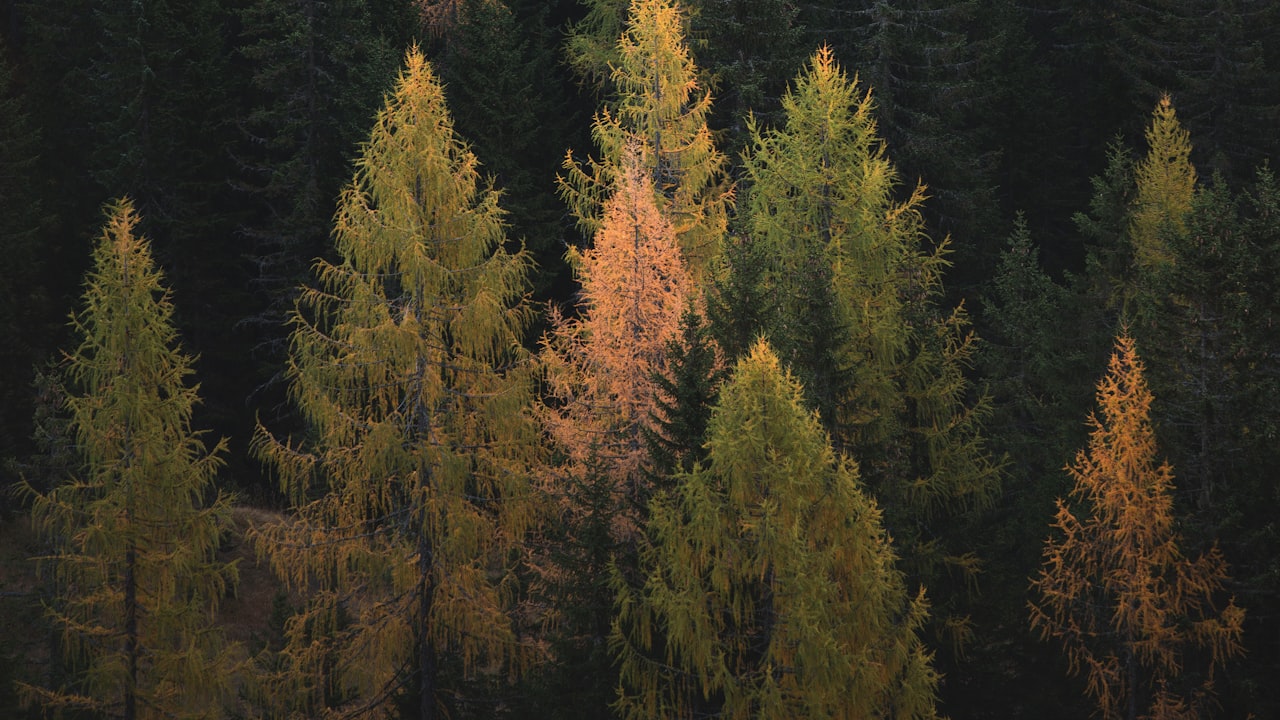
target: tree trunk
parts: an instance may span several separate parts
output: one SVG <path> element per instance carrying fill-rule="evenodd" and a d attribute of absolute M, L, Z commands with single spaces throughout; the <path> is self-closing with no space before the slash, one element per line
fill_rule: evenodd
<path fill-rule="evenodd" d="M 124 720 L 136 720 L 136 694 L 138 675 L 138 658 L 139 654 L 137 616 L 136 548 L 131 540 L 127 547 L 125 556 L 124 591 L 125 633 L 125 650 L 128 668 L 128 678 L 124 692 Z"/>
<path fill-rule="evenodd" d="M 430 626 L 430 620 L 434 599 L 434 580 L 431 541 L 424 536 L 419 541 L 419 563 L 422 587 L 420 599 L 420 612 L 421 618 L 419 630 L 418 669 L 420 677 L 420 696 L 419 711 L 421 720 L 435 720 L 438 716 L 436 703 L 437 685 L 437 656 Z"/>

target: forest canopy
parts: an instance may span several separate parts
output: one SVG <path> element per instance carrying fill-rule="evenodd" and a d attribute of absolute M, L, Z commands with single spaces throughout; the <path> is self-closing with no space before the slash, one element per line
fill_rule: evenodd
<path fill-rule="evenodd" d="M 23 718 L 65 711 L 104 717 L 500 717 L 1199 718 L 1279 715 L 1280 545 L 1272 510 L 1280 500 L 1280 181 L 1280 5 L 1260 0 L 1125 0 L 1100 13 L 1096 3 L 995 0 L 201 0 L 104 4 L 91 13 L 72 0 L 8 0 L 0 39 L 0 573 L 0 716 Z"/>

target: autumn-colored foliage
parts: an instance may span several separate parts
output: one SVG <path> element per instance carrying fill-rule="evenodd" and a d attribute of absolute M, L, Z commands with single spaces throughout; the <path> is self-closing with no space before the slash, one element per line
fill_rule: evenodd
<path fill-rule="evenodd" d="M 1152 120 L 1146 131 L 1148 153 L 1135 167 L 1136 192 L 1129 229 L 1136 267 L 1147 273 L 1161 265 L 1172 261 L 1167 234 L 1185 232 L 1187 217 L 1190 213 L 1197 178 L 1195 168 L 1190 161 L 1192 147 L 1189 133 L 1179 124 L 1170 96 L 1164 95 L 1154 110 Z"/>
<path fill-rule="evenodd" d="M 211 489 L 226 441 L 209 451 L 190 425 L 198 389 L 189 383 L 192 359 L 180 351 L 172 321 L 174 311 L 145 238 L 135 233 L 139 218 L 128 200 L 114 204 L 94 253 L 84 295 L 85 307 L 73 322 L 81 343 L 71 358 L 68 403 L 81 469 L 43 494 L 33 493 L 33 520 L 53 546 L 52 554 L 38 559 L 51 568 L 57 598 L 48 611 L 62 638 L 68 677 L 55 688 L 25 687 L 25 693 L 51 713 L 85 711 L 96 717 L 149 718 L 210 718 L 223 716 L 236 673 L 231 650 L 212 623 L 219 601 L 237 582 L 236 568 L 215 558 L 230 512 L 228 497 Z"/>
<path fill-rule="evenodd" d="M 853 461 L 835 454 L 816 416 L 804 408 L 802 389 L 762 340 L 740 361 L 721 390 L 708 430 L 707 463 L 676 475 L 674 489 L 655 496 L 642 563 L 643 585 L 637 589 L 616 572 L 617 617 L 610 641 L 621 667 L 622 687 L 618 707 L 628 720 L 675 717 L 772 718 L 932 718 L 937 677 L 917 634 L 928 613 L 923 593 L 908 593 L 875 502 L 862 490 Z"/>
<path fill-rule="evenodd" d="M 712 97 L 701 85 L 684 34 L 683 10 L 674 0 L 632 0 L 626 26 L 616 46 L 622 58 L 612 72 L 615 100 L 597 115 L 591 132 L 601 155 L 580 166 L 569 152 L 564 163 L 565 175 L 560 178 L 560 190 L 585 232 L 594 234 L 602 222 L 607 199 L 613 191 L 614 176 L 623 171 L 624 157 L 635 148 L 639 167 L 648 178 L 657 207 L 669 219 L 691 273 L 700 279 L 720 252 L 732 196 L 725 173 L 726 157 L 717 149 L 707 122 Z"/>
<path fill-rule="evenodd" d="M 533 521 L 535 504 L 527 482 L 538 440 L 530 413 L 531 373 L 520 343 L 530 313 L 522 300 L 527 262 L 524 254 L 508 254 L 496 192 L 481 185 L 477 160 L 453 131 L 440 83 L 415 47 L 365 146 L 354 179 L 342 195 L 334 238 L 341 260 L 316 264 L 321 287 L 307 290 L 293 320 L 292 395 L 312 429 L 302 442 L 282 441 L 259 429 L 259 452 L 276 468 L 295 507 L 291 520 L 259 530 L 258 539 L 280 577 L 306 597 L 305 607 L 285 624 L 286 641 L 266 698 L 285 710 L 315 716 L 330 712 L 385 712 L 407 692 L 423 718 L 435 717 L 454 694 L 441 689 L 441 669 L 447 662 L 467 676 L 497 667 L 515 668 L 523 653 L 506 614 L 512 599 L 511 553 Z"/>
<path fill-rule="evenodd" d="M 1031 625 L 1042 637 L 1061 641 L 1073 672 L 1085 675 L 1088 692 L 1105 718 L 1197 718 L 1213 686 L 1214 671 L 1240 652 L 1244 611 L 1231 600 L 1217 608 L 1228 573 L 1216 547 L 1191 560 L 1180 550 L 1172 504 L 1173 470 L 1167 462 L 1159 462 L 1150 413 L 1153 400 L 1133 340 L 1122 334 L 1096 394 L 1102 415 L 1090 415 L 1090 441 L 1067 469 L 1075 483 L 1070 502 L 1059 499 L 1054 534 L 1046 541 L 1044 567 L 1031 586 L 1038 597 L 1030 603 Z"/>
<path fill-rule="evenodd" d="M 681 314 L 692 301 L 693 288 L 678 247 L 674 229 L 653 201 L 652 182 L 640 167 L 634 146 L 614 180 L 615 188 L 591 247 L 582 253 L 578 265 L 580 315 L 565 320 L 553 313 L 553 329 L 545 339 L 542 355 L 551 402 L 541 413 L 549 434 L 578 473 L 590 462 L 602 464 L 613 485 L 618 507 L 624 509 L 616 524 L 619 533 L 634 532 L 643 508 L 645 477 L 642 466 L 647 454 L 643 429 L 651 427 L 658 390 L 655 374 L 664 372 L 668 344 L 679 335 Z"/>

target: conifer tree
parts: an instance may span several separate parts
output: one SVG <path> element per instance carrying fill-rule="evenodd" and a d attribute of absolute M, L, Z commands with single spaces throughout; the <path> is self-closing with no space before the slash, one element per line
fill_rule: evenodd
<path fill-rule="evenodd" d="M 1073 217 L 1073 222 L 1085 241 L 1088 291 L 1097 303 L 1116 313 L 1128 302 L 1134 280 L 1133 250 L 1130 240 L 1130 233 L 1133 199 L 1136 195 L 1133 153 L 1121 139 L 1115 138 L 1108 147 L 1106 167 L 1102 174 L 1091 178 L 1092 194 L 1087 212 L 1077 212 Z"/>
<path fill-rule="evenodd" d="M 225 440 L 210 452 L 190 424 L 198 389 L 189 384 L 192 360 L 177 347 L 171 304 L 146 240 L 135 233 L 139 217 L 127 199 L 113 205 L 95 250 L 84 296 L 85 307 L 73 323 L 81 343 L 70 359 L 70 377 L 74 384 L 67 403 L 82 463 L 80 472 L 44 493 L 33 492 L 33 520 L 52 544 L 53 554 L 40 559 L 51 567 L 57 595 L 49 613 L 62 635 L 70 675 L 66 684 L 51 688 L 26 687 L 26 693 L 50 712 L 83 711 L 102 718 L 219 717 L 234 682 L 230 648 L 213 626 L 213 613 L 238 576 L 235 567 L 215 557 L 230 511 L 228 498 L 212 490 Z"/>
<path fill-rule="evenodd" d="M 540 271 L 533 276 L 535 295 L 544 296 L 569 284 L 562 256 L 571 222 L 553 191 L 554 173 L 560 165 L 562 148 L 547 139 L 568 136 L 568 126 L 578 127 L 583 113 L 569 107 L 561 84 L 564 72 L 550 45 L 560 37 L 556 30 L 546 25 L 547 6 L 532 2 L 519 14 L 513 3 L 496 0 L 463 0 L 457 4 L 455 24 L 434 61 L 445 87 L 456 125 L 484 163 L 486 174 L 492 175 L 502 195 L 512 239 L 522 239 Z"/>
<path fill-rule="evenodd" d="M 253 265 L 254 314 L 243 321 L 254 331 L 260 365 L 259 382 L 271 382 L 287 353 L 285 320 L 296 299 L 296 290 L 306 279 L 312 260 L 325 252 L 339 188 L 350 176 L 350 158 L 393 77 L 398 54 L 376 32 L 367 2 L 300 0 L 255 0 L 239 12 L 244 34 L 238 39 L 237 53 L 252 68 L 245 114 L 237 123 L 243 137 L 234 154 L 242 169 L 237 184 L 247 208 L 240 231 L 251 246 L 246 254 Z"/>
<path fill-rule="evenodd" d="M 618 615 L 610 642 L 621 665 L 623 683 L 618 706 L 625 718 L 695 717 L 756 718 L 822 717 L 843 718 L 933 718 L 936 676 L 917 634 L 927 615 L 923 594 L 909 595 L 874 501 L 861 490 L 855 463 L 834 453 L 816 417 L 804 408 L 801 388 L 762 341 L 736 366 L 723 388 L 708 431 L 707 462 L 677 476 L 677 487 L 656 497 L 648 529 L 651 545 L 644 550 L 644 587 L 635 592 L 617 575 Z"/>
<path fill-rule="evenodd" d="M 399 695 L 416 704 L 417 717 L 438 718 L 451 693 L 443 687 L 447 669 L 471 676 L 485 668 L 517 668 L 523 654 L 507 614 L 513 593 L 512 552 L 534 521 L 536 507 L 527 481 L 538 443 L 529 412 L 531 376 L 520 342 L 530 314 L 523 300 L 527 257 L 503 250 L 504 228 L 496 192 L 479 184 L 478 161 L 455 134 L 440 84 L 420 52 L 414 47 L 357 163 L 356 175 L 342 194 L 334 235 L 339 263 L 318 262 L 319 287 L 305 291 L 292 326 L 291 391 L 312 432 L 300 443 L 278 440 L 260 428 L 256 448 L 279 471 L 284 488 L 295 503 L 294 518 L 259 531 L 258 542 L 287 586 L 306 592 L 307 606 L 287 622 L 282 672 L 273 693 L 307 715 L 321 715 L 328 704 L 347 712 L 387 712 Z"/>
<path fill-rule="evenodd" d="M 615 526 L 620 537 L 630 537 L 640 528 L 647 497 L 645 429 L 652 430 L 659 389 L 656 377 L 665 374 L 668 345 L 679 336 L 681 315 L 693 296 L 693 287 L 680 254 L 674 229 L 654 204 L 651 180 L 641 167 L 635 148 L 625 157 L 623 170 L 614 177 L 616 191 L 606 206 L 603 220 L 591 248 L 583 252 L 578 267 L 581 315 L 564 321 L 553 317 L 553 329 L 544 342 L 543 359 L 553 404 L 542 413 L 549 434 L 571 463 L 582 465 L 590 457 L 606 462 L 621 514 Z"/>
<path fill-rule="evenodd" d="M 871 96 L 846 77 L 827 48 L 819 50 L 783 101 L 787 124 L 776 130 L 753 129 L 755 146 L 745 161 L 745 235 L 739 242 L 757 245 L 759 283 L 756 291 L 739 295 L 764 299 L 763 331 L 798 377 L 816 385 L 806 390 L 811 407 L 818 409 L 838 448 L 858 456 L 868 486 L 884 506 L 911 577 L 931 584 L 945 565 L 970 576 L 977 561 L 964 550 L 959 521 L 994 497 L 998 468 L 985 451 L 981 427 L 988 409 L 985 398 L 972 402 L 964 369 L 971 360 L 974 341 L 963 306 L 949 311 L 939 306 L 946 243 L 930 247 L 919 214 L 925 191 L 918 186 L 903 200 L 897 200 L 898 176 L 876 131 Z"/>
<path fill-rule="evenodd" d="M 1155 108 L 1151 123 L 1146 130 L 1147 154 L 1135 167 L 1136 193 L 1129 232 L 1135 263 L 1140 272 L 1147 273 L 1171 260 L 1166 235 L 1186 233 L 1186 217 L 1190 211 L 1196 180 L 1195 168 L 1190 161 L 1191 148 L 1190 135 L 1179 123 L 1169 96 L 1165 94 Z"/>
<path fill-rule="evenodd" d="M 1038 597 L 1030 603 L 1031 625 L 1044 639 L 1055 637 L 1063 643 L 1072 672 L 1086 675 L 1087 689 L 1104 718 L 1199 717 L 1212 689 L 1214 671 L 1240 652 L 1244 612 L 1230 600 L 1219 610 L 1216 602 L 1228 578 L 1224 561 L 1216 547 L 1193 560 L 1182 553 L 1172 508 L 1173 470 L 1167 462 L 1159 462 L 1150 415 L 1153 399 L 1132 339 L 1122 334 L 1096 393 L 1102 416 L 1091 414 L 1088 448 L 1081 450 L 1067 469 L 1074 483 L 1071 502 L 1059 500 L 1053 535 L 1046 541 L 1043 568 L 1031 585 Z M 1204 675 L 1199 673 L 1199 660 L 1204 660 Z"/>
<path fill-rule="evenodd" d="M 993 405 L 990 427 L 993 448 L 1011 458 L 996 520 L 1001 527 L 985 537 L 997 547 L 993 560 L 1019 579 L 1038 561 L 1044 516 L 1067 488 L 1065 479 L 1058 484 L 1048 480 L 1068 461 L 1085 436 L 1078 420 L 1089 409 L 1093 394 L 1076 379 L 1101 363 L 1107 348 L 1097 329 L 1108 327 L 1101 309 L 1093 306 L 1069 276 L 1061 285 L 1047 274 L 1024 218 L 1019 214 L 998 266 L 998 271 L 983 302 L 985 329 L 978 363 L 983 377 L 988 378 Z M 1014 587 L 1018 608 L 1024 603 L 1022 587 Z M 1010 587 L 997 581 L 1000 590 Z"/>
<path fill-rule="evenodd" d="M 712 121 L 715 130 L 723 132 L 721 144 L 731 156 L 735 156 L 749 144 L 748 117 L 753 116 L 761 123 L 774 124 L 781 122 L 780 100 L 786 89 L 786 84 L 804 62 L 807 49 L 799 22 L 797 4 L 788 0 L 690 0 L 691 26 L 690 35 L 696 45 L 698 65 L 704 68 L 716 98 Z"/>
<path fill-rule="evenodd" d="M 645 427 L 650 474 L 664 482 L 677 472 L 688 472 L 705 458 L 705 437 L 709 421 L 725 372 L 709 327 L 696 309 L 689 306 L 682 315 L 679 337 L 668 342 L 666 352 L 666 366 L 668 374 L 655 373 L 654 378 L 657 388 L 654 410 L 650 419 L 652 426 Z"/>
<path fill-rule="evenodd" d="M 818 0 L 803 2 L 801 16 L 810 31 L 812 43 L 830 44 L 836 57 L 848 67 L 856 68 L 863 82 L 876 89 L 876 115 L 881 133 L 895 150 L 895 160 L 907 178 L 920 178 L 930 187 L 932 201 L 924 211 L 932 231 L 956 235 L 968 244 L 961 252 L 969 254 L 990 232 L 995 204 L 993 169 L 996 154 L 983 145 L 980 109 L 994 104 L 998 88 L 995 79 L 979 75 L 978 64 L 995 53 L 994 42 L 979 29 L 999 22 L 999 13 L 980 6 L 980 0 Z"/>
<path fill-rule="evenodd" d="M 681 311 L 690 303 L 692 288 L 671 226 L 654 205 L 651 181 L 639 167 L 634 147 L 625 159 L 593 243 L 574 263 L 581 286 L 577 315 L 566 319 L 554 310 L 540 356 L 546 373 L 547 401 L 538 411 L 556 461 L 548 466 L 544 483 L 559 515 L 559 525 L 549 529 L 548 548 L 534 558 L 533 594 L 543 597 L 556 666 L 542 675 L 564 700 L 555 702 L 555 712 L 569 716 L 562 704 L 588 714 L 603 714 L 618 680 L 602 651 L 612 614 L 612 595 L 606 581 L 611 560 L 630 570 L 636 565 L 635 545 L 643 527 L 651 488 L 658 480 L 650 467 L 648 440 L 658 423 L 660 380 L 668 374 L 669 346 L 679 336 Z"/>
<path fill-rule="evenodd" d="M 639 166 L 652 184 L 656 205 L 672 224 L 686 262 L 695 278 L 704 277 L 712 260 L 720 254 L 731 196 L 725 173 L 726 158 L 717 150 L 707 123 L 712 97 L 701 85 L 685 37 L 683 9 L 673 0 L 632 0 L 624 33 L 618 40 L 619 62 L 611 74 L 613 101 L 597 115 L 591 131 L 601 156 L 579 165 L 570 151 L 564 162 L 565 173 L 560 179 L 560 191 L 583 230 L 592 235 L 600 226 L 604 205 L 630 145 L 638 147 Z"/>
<path fill-rule="evenodd" d="M 6 271 L 0 279 L 0 331 L 9 339 L 0 350 L 0 374 L 7 378 L 0 390 L 0 457 L 12 456 L 22 449 L 29 430 L 33 407 L 28 392 L 33 368 L 49 348 L 54 323 L 48 297 L 46 276 L 49 248 L 41 236 L 42 212 L 36 189 L 41 186 L 37 168 L 42 139 L 28 110 L 26 100 L 15 85 L 13 69 L 7 58 L 8 44 L 0 40 L 0 198 L 4 199 L 6 210 L 0 218 L 0 254 L 7 259 Z M 0 493 L 8 490 L 7 484 L 0 482 Z"/>

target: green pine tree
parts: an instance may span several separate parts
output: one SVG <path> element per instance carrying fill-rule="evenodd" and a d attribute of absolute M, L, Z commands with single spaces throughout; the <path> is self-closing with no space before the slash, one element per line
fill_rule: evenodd
<path fill-rule="evenodd" d="M 136 234 L 138 216 L 127 199 L 108 208 L 109 218 L 94 252 L 94 266 L 87 278 L 83 309 L 73 323 L 82 342 L 69 361 L 73 388 L 67 402 L 84 469 L 42 494 L 27 486 L 33 497 L 33 521 L 55 549 L 40 560 L 52 570 L 57 596 L 48 613 L 63 636 L 68 682 L 53 688 L 24 687 L 25 693 L 49 712 L 84 711 L 97 717 L 146 718 L 173 717 L 221 717 L 234 687 L 233 651 L 212 623 L 218 602 L 236 583 L 237 569 L 215 557 L 231 511 L 227 497 L 214 492 L 213 482 L 226 441 L 209 450 L 190 424 L 198 388 L 189 384 L 192 360 L 177 348 L 172 306 L 145 239 Z"/>
<path fill-rule="evenodd" d="M 288 587 L 306 590 L 307 606 L 287 622 L 283 669 L 272 694 L 295 711 L 314 716 L 329 704 L 348 712 L 388 712 L 400 698 L 413 704 L 420 718 L 440 717 L 452 700 L 463 702 L 452 671 L 471 677 L 492 668 L 518 669 L 527 654 L 515 636 L 508 614 L 514 594 L 512 553 L 534 521 L 536 505 L 528 480 L 538 441 L 530 416 L 531 374 L 521 343 L 530 314 L 523 298 L 528 258 L 504 251 L 505 233 L 496 192 L 480 184 L 478 161 L 454 132 L 440 83 L 421 53 L 414 48 L 365 145 L 353 181 L 342 194 L 334 236 L 339 262 L 317 264 L 320 287 L 305 291 L 293 323 L 291 364 L 292 395 L 312 430 L 301 442 L 280 441 L 260 429 L 257 450 L 276 468 L 295 507 L 291 520 L 259 531 L 257 540 Z"/>

